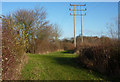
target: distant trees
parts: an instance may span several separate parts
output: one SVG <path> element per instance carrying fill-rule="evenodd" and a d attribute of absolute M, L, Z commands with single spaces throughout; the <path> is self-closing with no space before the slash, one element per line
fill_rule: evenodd
<path fill-rule="evenodd" d="M 116 21 L 112 23 L 111 21 L 111 23 L 107 23 L 107 28 L 109 37 L 111 37 L 113 39 L 118 39 L 118 30 L 119 32 L 118 27 L 118 19 L 116 19 Z"/>

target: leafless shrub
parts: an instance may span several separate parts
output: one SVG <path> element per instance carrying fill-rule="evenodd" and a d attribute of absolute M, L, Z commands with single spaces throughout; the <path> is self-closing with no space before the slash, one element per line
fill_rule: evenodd
<path fill-rule="evenodd" d="M 84 65 L 85 63 L 86 67 L 96 70 L 104 74 L 113 75 L 113 73 L 115 77 L 116 76 L 120 75 L 120 64 L 119 57 L 120 59 L 120 55 L 119 51 L 120 51 L 119 45 L 120 47 L 120 42 L 117 40 L 107 39 L 103 37 L 101 37 L 100 40 L 101 40 L 99 45 L 92 45 L 92 46 L 87 44 L 87 46 L 86 48 L 86 44 L 81 46 L 85 46 L 81 49 L 79 49 L 80 53 L 79 51 L 79 61 L 81 61 Z"/>

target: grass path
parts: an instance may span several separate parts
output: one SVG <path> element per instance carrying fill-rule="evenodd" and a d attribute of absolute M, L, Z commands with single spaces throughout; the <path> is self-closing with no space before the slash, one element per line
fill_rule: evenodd
<path fill-rule="evenodd" d="M 60 52 L 56 52 L 48 54 L 43 55 L 35 54 L 28 54 L 29 59 L 28 64 L 26 64 L 22 71 L 21 79 L 28 80 L 89 80 L 102 79 L 98 74 L 91 71 L 87 69 L 81 67 L 77 64 L 75 59 L 77 56 L 77 55 L 70 53 L 66 51 L 62 51 Z"/>

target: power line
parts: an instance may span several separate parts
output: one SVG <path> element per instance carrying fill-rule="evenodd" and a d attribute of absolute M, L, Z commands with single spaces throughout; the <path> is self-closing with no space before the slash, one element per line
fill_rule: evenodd
<path fill-rule="evenodd" d="M 82 5 L 69 4 L 71 5 L 69 6 L 73 6 L 74 8 L 74 9 L 69 9 L 70 11 L 74 11 L 74 14 L 72 14 L 70 13 L 71 16 L 74 16 L 74 47 L 76 47 L 76 38 L 75 25 L 75 16 L 81 16 L 81 42 L 83 42 L 83 29 L 82 20 L 82 16 L 85 16 L 86 14 L 87 13 L 83 14 L 82 15 L 82 11 L 86 11 L 88 9 L 84 8 L 86 9 L 83 9 L 82 10 L 82 6 L 86 6 L 86 4 Z M 76 14 L 75 11 L 81 11 L 81 14 Z M 76 6 L 80 6 L 81 8 L 81 9 L 76 9 L 75 6 L 76 8 Z"/>

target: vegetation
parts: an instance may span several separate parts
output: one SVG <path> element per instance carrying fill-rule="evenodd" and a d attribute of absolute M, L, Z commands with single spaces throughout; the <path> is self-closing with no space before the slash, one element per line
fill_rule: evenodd
<path fill-rule="evenodd" d="M 57 24 L 49 24 L 48 20 L 46 20 L 46 11 L 41 7 L 42 8 L 28 9 L 21 9 L 14 12 L 13 13 L 6 16 L 2 18 L 3 23 L 2 26 L 3 31 L 2 34 L 2 55 L 3 59 L 2 66 L 3 70 L 2 77 L 4 79 L 15 79 L 11 77 L 15 76 L 13 71 L 17 71 L 12 68 L 15 68 L 16 70 L 16 64 L 19 63 L 20 63 L 21 59 L 25 54 L 26 53 L 30 52 L 31 53 L 42 53 L 54 51 L 60 49 L 61 49 L 60 42 L 58 38 L 60 36 L 60 32 Z"/>
<path fill-rule="evenodd" d="M 78 52 L 79 56 L 79 58 L 78 56 L 80 62 L 82 63 L 88 68 L 98 71 L 103 74 L 107 74 L 105 75 L 112 77 L 118 77 L 119 79 L 120 71 L 120 60 L 119 62 L 120 56 L 120 52 L 119 54 L 120 48 L 119 49 L 120 45 L 120 42 L 115 40 L 110 40 L 109 37 L 107 41 L 106 38 L 101 38 L 100 42 L 98 43 L 100 44 L 95 44 L 93 45 L 89 43 L 90 44 L 85 44 L 85 43 L 80 45 L 79 48 L 76 49 L 76 52 L 78 49 L 79 53 Z"/>
<path fill-rule="evenodd" d="M 72 51 L 60 51 L 62 52 L 57 52 L 46 54 L 42 55 L 44 54 L 28 54 L 29 58 L 28 64 L 26 64 L 26 65 L 22 71 L 21 79 L 26 80 L 100 80 L 104 79 L 101 75 L 90 70 L 88 70 L 84 68 L 77 63 L 76 58 L 78 55 L 72 53 Z"/>
<path fill-rule="evenodd" d="M 110 25 L 109 33 L 111 34 L 111 38 L 109 37 L 104 36 L 98 37 L 92 37 L 84 36 L 84 41 L 85 42 L 81 43 L 81 36 L 77 36 L 77 47 L 75 48 L 73 44 L 73 38 L 60 40 L 59 38 L 61 34 L 61 30 L 60 30 L 58 25 L 56 24 L 50 24 L 50 21 L 47 20 L 47 14 L 43 7 L 39 7 L 41 8 L 29 9 L 20 9 L 12 13 L 7 15 L 2 18 L 2 79 L 5 80 L 15 80 L 19 79 L 28 80 L 97 80 L 105 79 L 109 79 L 103 76 L 105 75 L 114 77 L 120 76 L 120 52 L 119 54 L 120 48 L 120 40 L 119 42 L 116 38 L 118 34 L 116 30 L 112 31 L 112 25 Z M 21 77 L 19 77 L 21 72 L 22 67 L 23 68 L 22 72 Z M 73 50 L 71 51 L 63 51 L 65 50 Z M 50 52 L 54 52 L 55 53 L 50 53 Z M 61 52 L 59 51 L 62 50 Z M 58 51 L 60 52 L 55 52 Z M 75 53 L 77 54 L 72 54 Z M 28 59 L 28 64 L 27 62 Z M 96 71 L 98 72 L 93 72 Z"/>

